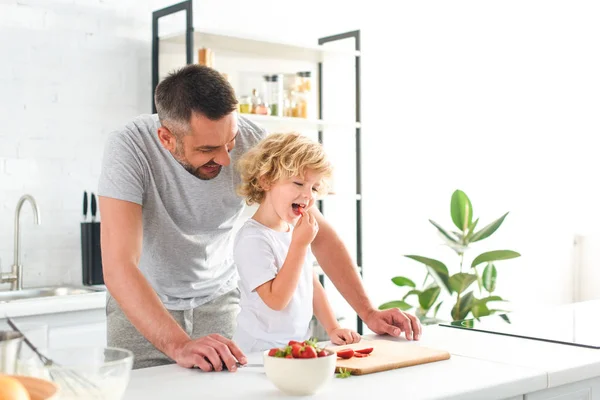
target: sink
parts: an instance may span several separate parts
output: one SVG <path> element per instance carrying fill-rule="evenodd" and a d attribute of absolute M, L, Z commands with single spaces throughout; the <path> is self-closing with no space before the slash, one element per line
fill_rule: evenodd
<path fill-rule="evenodd" d="M 54 297 L 87 294 L 105 291 L 105 289 L 98 287 L 85 287 L 63 286 L 57 286 L 55 287 L 27 288 L 22 290 L 10 291 L 0 291 L 0 303 L 4 303 L 13 301 Z"/>

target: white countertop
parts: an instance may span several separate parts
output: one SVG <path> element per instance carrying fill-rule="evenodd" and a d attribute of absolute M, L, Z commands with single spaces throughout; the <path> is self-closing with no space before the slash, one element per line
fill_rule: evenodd
<path fill-rule="evenodd" d="M 0 303 L 0 319 L 7 317 L 22 317 L 66 312 L 81 311 L 105 308 L 106 300 L 106 291 L 99 291 L 94 293 L 78 294 L 30 299 L 25 299 L 4 303 Z"/>
<path fill-rule="evenodd" d="M 310 399 L 347 399 L 392 398 L 416 400 L 421 399 L 452 399 L 479 400 L 487 398 L 508 398 L 524 393 L 546 388 L 547 378 L 543 370 L 519 367 L 452 355 L 449 360 L 360 376 L 352 376 L 346 379 L 333 379 L 331 384 Z M 124 400 L 193 399 L 228 399 L 243 398 L 247 400 L 276 398 L 281 399 L 292 399 L 297 397 L 287 396 L 278 390 L 267 378 L 262 367 L 244 367 L 233 373 L 228 372 L 206 373 L 199 370 L 184 369 L 175 365 L 134 370 Z M 249 362 L 262 364 L 262 354 L 255 353 L 248 356 Z M 499 397 L 490 397 L 491 393 Z"/>
<path fill-rule="evenodd" d="M 595 377 L 600 377 L 600 350 L 439 326 L 427 326 L 420 341 L 411 343 L 416 346 L 424 346 L 446 350 L 452 354 L 449 360 L 360 376 L 352 376 L 347 379 L 333 379 L 332 384 L 312 398 L 319 399 L 359 398 L 363 399 L 388 397 L 393 392 L 393 398 L 420 399 L 505 399 Z M 147 400 L 172 398 L 180 400 L 204 398 L 216 399 L 223 398 L 265 399 L 272 398 L 291 398 L 278 391 L 266 377 L 262 367 L 248 367 L 239 369 L 237 373 L 221 372 L 205 373 L 196 369 L 192 370 L 171 365 L 133 371 L 125 400 Z M 262 364 L 262 354 L 249 354 L 249 363 Z M 399 339 L 369 335 L 363 339 L 382 339 L 404 341 Z"/>

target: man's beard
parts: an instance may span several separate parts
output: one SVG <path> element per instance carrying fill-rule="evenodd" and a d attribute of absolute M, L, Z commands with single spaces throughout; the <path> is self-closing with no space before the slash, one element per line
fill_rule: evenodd
<path fill-rule="evenodd" d="M 190 164 L 185 158 L 183 154 L 182 148 L 178 145 L 176 149 L 176 153 L 174 157 L 181 166 L 188 172 L 197 178 L 203 180 L 210 180 L 216 178 L 219 174 L 221 172 L 222 166 L 212 161 L 209 162 L 199 167 L 195 167 Z M 218 166 L 217 172 L 209 175 L 203 172 L 202 172 L 201 168 L 205 166 L 209 167 L 212 166 Z"/>

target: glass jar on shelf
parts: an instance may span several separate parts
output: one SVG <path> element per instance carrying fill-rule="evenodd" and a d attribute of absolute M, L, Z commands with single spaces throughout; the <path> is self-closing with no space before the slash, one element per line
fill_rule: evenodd
<path fill-rule="evenodd" d="M 239 111 L 240 113 L 245 114 L 251 114 L 253 106 L 251 96 L 246 95 L 241 97 L 239 103 L 238 102 Z"/>
<path fill-rule="evenodd" d="M 271 115 L 276 116 L 284 116 L 284 101 L 283 82 L 283 78 L 281 74 L 275 74 L 270 77 L 270 91 L 268 103 L 270 104 Z"/>
<path fill-rule="evenodd" d="M 260 115 L 269 115 L 270 111 L 268 107 L 268 104 L 264 102 L 258 94 L 258 93 L 257 89 L 253 89 L 252 94 L 252 113 Z"/>
<path fill-rule="evenodd" d="M 311 71 L 301 71 L 296 74 L 296 79 L 294 91 L 293 95 L 295 100 L 295 107 L 294 116 L 300 118 L 308 118 L 309 114 L 308 110 L 309 108 L 311 89 Z"/>

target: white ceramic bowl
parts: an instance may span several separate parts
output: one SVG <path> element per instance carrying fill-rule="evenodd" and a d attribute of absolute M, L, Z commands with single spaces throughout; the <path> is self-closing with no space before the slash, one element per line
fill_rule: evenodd
<path fill-rule="evenodd" d="M 337 356 L 328 350 L 329 356 L 308 359 L 282 358 L 269 356 L 267 351 L 263 352 L 264 364 L 264 368 L 268 379 L 280 390 L 288 395 L 303 396 L 315 394 L 328 384 L 335 374 Z"/>

